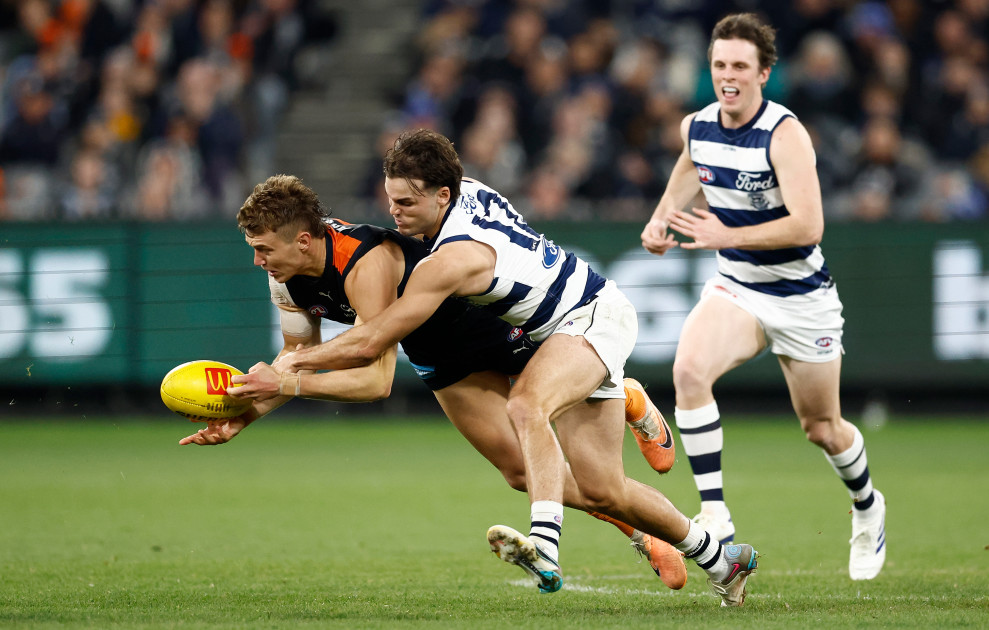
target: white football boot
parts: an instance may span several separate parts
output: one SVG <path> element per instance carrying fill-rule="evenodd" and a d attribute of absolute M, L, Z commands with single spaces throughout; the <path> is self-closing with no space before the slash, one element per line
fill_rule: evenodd
<path fill-rule="evenodd" d="M 751 545 L 745 544 L 736 545 L 732 544 L 723 546 L 724 557 L 728 562 L 731 569 L 729 573 L 723 580 L 715 581 L 709 577 L 708 582 L 713 591 L 721 598 L 721 607 L 737 607 L 743 605 L 747 592 L 745 587 L 747 579 L 757 568 L 758 553 Z"/>
<path fill-rule="evenodd" d="M 697 514 L 692 520 L 708 532 L 723 545 L 731 543 L 734 540 L 735 530 L 730 514 L 726 511 L 722 513 L 716 513 L 702 510 L 701 513 Z"/>
<path fill-rule="evenodd" d="M 885 517 L 886 513 L 886 506 L 884 496 L 877 490 L 873 490 L 874 498 L 874 504 L 868 510 L 862 511 L 853 509 L 852 524 L 852 536 L 850 543 L 849 573 L 852 580 L 867 580 L 875 578 L 882 569 L 886 555 Z"/>
<path fill-rule="evenodd" d="M 552 593 L 561 589 L 563 585 L 562 572 L 558 563 L 550 558 L 534 541 L 508 526 L 496 525 L 489 528 L 487 538 L 491 549 L 498 557 L 506 562 L 519 566 L 536 579 L 540 593 Z"/>

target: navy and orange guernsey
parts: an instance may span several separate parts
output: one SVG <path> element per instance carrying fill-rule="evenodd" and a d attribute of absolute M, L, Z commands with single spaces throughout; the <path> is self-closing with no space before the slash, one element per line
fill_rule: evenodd
<path fill-rule="evenodd" d="M 448 297 L 428 320 L 401 341 L 401 345 L 419 375 L 431 389 L 439 389 L 451 384 L 476 371 L 493 370 L 508 374 L 518 374 L 538 345 L 521 331 L 461 299 Z M 307 311 L 314 316 L 346 324 L 355 324 L 356 315 L 345 289 L 345 280 L 355 265 L 363 256 L 386 240 L 396 243 L 401 248 L 405 260 L 404 273 L 398 288 L 398 296 L 402 295 L 410 275 L 418 262 L 431 253 L 428 248 L 417 239 L 403 235 L 394 230 L 368 224 L 351 224 L 332 218 L 324 219 L 326 226 L 326 261 L 322 276 L 295 275 L 282 285 L 272 280 L 272 295 L 287 293 L 294 305 Z"/>
<path fill-rule="evenodd" d="M 736 227 L 760 224 L 789 215 L 770 156 L 769 148 L 773 132 L 786 117 L 796 117 L 787 108 L 765 99 L 754 119 L 737 129 L 727 129 L 720 123 L 720 105 L 716 102 L 699 111 L 690 124 L 688 139 L 690 156 L 697 170 L 703 193 L 711 211 L 727 226 Z M 833 283 L 820 247 L 815 245 L 768 250 L 721 249 L 716 254 L 719 273 L 755 291 L 780 297 L 805 294 Z"/>
<path fill-rule="evenodd" d="M 433 251 L 450 242 L 469 240 L 487 244 L 497 253 L 493 281 L 484 293 L 466 298 L 491 313 L 519 327 L 539 342 L 548 337 L 569 312 L 590 302 L 606 284 L 605 278 L 596 273 L 587 263 L 572 253 L 566 251 L 529 226 L 508 200 L 492 189 L 469 178 L 462 179 L 460 197 L 452 203 L 445 216 L 439 232 L 428 243 Z"/>

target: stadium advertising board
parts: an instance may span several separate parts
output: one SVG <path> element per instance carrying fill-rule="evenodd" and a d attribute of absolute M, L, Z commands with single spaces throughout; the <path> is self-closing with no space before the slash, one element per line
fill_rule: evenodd
<path fill-rule="evenodd" d="M 169 369 L 186 360 L 209 358 L 246 368 L 259 360 L 269 360 L 281 345 L 276 320 L 269 302 L 265 276 L 252 266 L 251 251 L 231 225 L 210 223 L 181 225 L 135 224 L 89 225 L 67 229 L 51 225 L 5 224 L 0 229 L 0 375 L 8 387 L 37 384 L 156 384 Z M 846 308 L 844 382 L 864 386 L 979 386 L 989 377 L 989 224 L 829 225 L 822 245 Z M 631 359 L 635 375 L 655 382 L 667 382 L 681 325 L 714 267 L 712 253 L 677 250 L 660 259 L 640 249 L 638 224 L 538 223 L 559 244 L 579 253 L 621 286 L 639 310 L 639 340 Z M 780 381 L 775 359 L 764 355 L 749 368 L 727 376 L 723 383 L 744 385 Z M 411 369 L 399 368 L 399 379 L 414 380 Z M 327 327 L 326 335 L 335 334 L 341 327 Z"/>

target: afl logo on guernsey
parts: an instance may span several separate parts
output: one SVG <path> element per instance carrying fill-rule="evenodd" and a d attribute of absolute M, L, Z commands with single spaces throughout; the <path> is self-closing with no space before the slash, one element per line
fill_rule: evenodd
<path fill-rule="evenodd" d="M 828 348 L 832 346 L 837 341 L 831 337 L 823 337 L 816 340 L 815 343 L 818 347 L 824 348 Z"/>
<path fill-rule="evenodd" d="M 704 166 L 698 166 L 697 169 L 699 178 L 702 183 L 709 184 L 713 183 L 715 179 L 714 173 L 708 168 Z"/>
<path fill-rule="evenodd" d="M 309 308 L 309 312 L 314 316 L 319 317 L 323 317 L 328 314 L 328 310 L 325 306 L 317 304 Z"/>
<path fill-rule="evenodd" d="M 510 332 L 508 336 L 508 341 L 514 341 L 520 338 L 524 334 L 522 328 L 514 327 Z"/>

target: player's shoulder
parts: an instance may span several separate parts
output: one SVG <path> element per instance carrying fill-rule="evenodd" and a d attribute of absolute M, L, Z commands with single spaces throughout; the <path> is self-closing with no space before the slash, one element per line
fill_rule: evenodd
<path fill-rule="evenodd" d="M 720 107 L 718 102 L 714 102 L 699 110 L 688 114 L 681 120 L 680 129 L 681 136 L 686 144 L 688 138 L 717 134 Z"/>
<path fill-rule="evenodd" d="M 805 156 L 812 161 L 816 161 L 816 154 L 810 134 L 801 122 L 793 116 L 788 116 L 780 119 L 771 130 L 771 137 L 769 148 L 774 165 L 778 168 L 782 165 L 790 164 L 795 166 L 805 164 L 798 157 Z"/>
<path fill-rule="evenodd" d="M 291 309 L 298 307 L 294 301 L 286 284 L 277 281 L 269 275 L 268 279 L 271 298 L 272 303 L 280 307 Z"/>
<path fill-rule="evenodd" d="M 351 223 L 335 217 L 327 217 L 322 220 L 330 236 L 341 235 L 353 238 L 364 239 L 371 235 L 375 235 L 385 229 L 374 225 L 361 223 Z"/>
<path fill-rule="evenodd" d="M 497 192 L 482 182 L 472 178 L 466 177 L 461 180 L 460 198 L 457 200 L 456 209 L 461 211 L 465 211 L 470 214 L 481 206 L 489 205 L 492 196 L 497 196 Z"/>
<path fill-rule="evenodd" d="M 720 103 L 715 101 L 701 109 L 686 116 L 684 121 L 691 121 L 717 123 L 719 119 L 720 111 Z"/>
<path fill-rule="evenodd" d="M 486 203 L 493 199 L 498 200 L 505 199 L 503 195 L 490 186 L 476 179 L 468 177 L 464 177 L 461 181 L 461 194 L 462 198 L 466 194 L 476 199 L 483 199 Z"/>
<path fill-rule="evenodd" d="M 471 226 L 474 215 L 484 213 L 491 189 L 480 181 L 472 178 L 464 177 L 461 181 L 460 193 L 458 198 L 452 202 L 443 221 L 441 228 L 441 234 L 448 234 L 453 231 L 462 232 Z"/>
<path fill-rule="evenodd" d="M 811 142 L 809 133 L 806 128 L 794 115 L 784 108 L 783 108 L 788 114 L 778 117 L 773 125 L 765 125 L 764 129 L 772 134 L 772 143 L 776 145 L 783 143 L 790 145 L 794 143 L 803 144 Z"/>
<path fill-rule="evenodd" d="M 767 100 L 766 105 L 758 119 L 755 121 L 754 128 L 759 129 L 772 131 L 784 124 L 791 126 L 795 125 L 802 126 L 794 113 L 786 107 L 776 102 Z"/>

